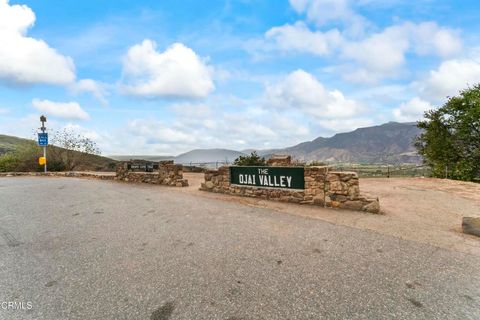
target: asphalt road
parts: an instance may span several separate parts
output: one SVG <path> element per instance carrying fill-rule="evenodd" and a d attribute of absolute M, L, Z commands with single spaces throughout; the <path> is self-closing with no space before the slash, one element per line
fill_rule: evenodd
<path fill-rule="evenodd" d="M 20 178 L 0 178 L 0 319 L 155 319 L 461 319 L 480 319 L 480 258 L 396 238 L 306 218 L 214 199 L 208 199 L 169 188 L 102 181 L 61 178 Z M 16 302 L 17 309 L 8 306 L 7 302 Z"/>

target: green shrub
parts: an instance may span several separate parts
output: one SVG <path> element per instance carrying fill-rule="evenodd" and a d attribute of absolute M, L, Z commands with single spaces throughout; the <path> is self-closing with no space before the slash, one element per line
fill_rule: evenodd
<path fill-rule="evenodd" d="M 327 164 L 323 162 L 319 161 L 313 161 L 309 163 L 306 165 L 310 167 L 319 166 L 327 166 Z"/>
<path fill-rule="evenodd" d="M 15 155 L 14 153 L 7 153 L 1 156 L 0 157 L 0 172 L 9 172 L 16 171 L 15 169 L 17 165 L 18 159 Z"/>
<path fill-rule="evenodd" d="M 239 166 L 265 166 L 266 162 L 265 158 L 258 156 L 258 155 L 255 151 L 250 154 L 250 155 L 238 157 L 234 162 L 234 165 Z"/>

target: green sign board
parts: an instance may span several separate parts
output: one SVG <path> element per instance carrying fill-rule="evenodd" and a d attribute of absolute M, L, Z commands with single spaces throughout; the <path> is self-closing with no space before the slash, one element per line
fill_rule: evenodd
<path fill-rule="evenodd" d="M 147 172 L 152 172 L 159 169 L 159 165 L 155 163 L 128 163 L 127 165 L 127 169 L 132 171 Z"/>
<path fill-rule="evenodd" d="M 232 166 L 230 169 L 230 183 L 233 184 L 245 186 L 266 187 L 274 188 L 297 189 L 304 189 L 304 167 L 264 167 Z"/>

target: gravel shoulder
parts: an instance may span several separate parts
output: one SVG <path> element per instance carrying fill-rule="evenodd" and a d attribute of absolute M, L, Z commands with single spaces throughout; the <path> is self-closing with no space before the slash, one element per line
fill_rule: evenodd
<path fill-rule="evenodd" d="M 204 192 L 197 190 L 203 180 L 203 174 L 193 173 L 184 173 L 185 177 L 189 180 L 189 187 L 177 191 L 191 193 L 203 197 L 231 201 L 248 205 L 271 209 L 280 212 L 324 220 L 332 223 L 375 232 L 421 243 L 433 245 L 441 248 L 480 256 L 480 238 L 462 233 L 461 222 L 463 216 L 480 216 L 480 184 L 441 179 L 427 178 L 360 178 L 360 191 L 368 196 L 379 197 L 383 215 L 375 215 L 349 211 L 320 208 L 312 206 L 300 206 L 293 204 Z"/>

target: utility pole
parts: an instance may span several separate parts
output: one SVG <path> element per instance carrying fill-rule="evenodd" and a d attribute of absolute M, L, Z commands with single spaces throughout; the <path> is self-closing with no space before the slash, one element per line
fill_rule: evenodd
<path fill-rule="evenodd" d="M 40 129 L 42 132 L 44 138 L 46 135 L 46 141 L 39 139 L 39 144 L 43 146 L 44 170 L 45 174 L 47 171 L 47 159 L 46 150 L 48 142 L 48 133 L 46 133 L 45 121 L 46 123 L 47 121 L 47 120 L 45 116 L 43 114 L 40 118 L 42 125 Z"/>

